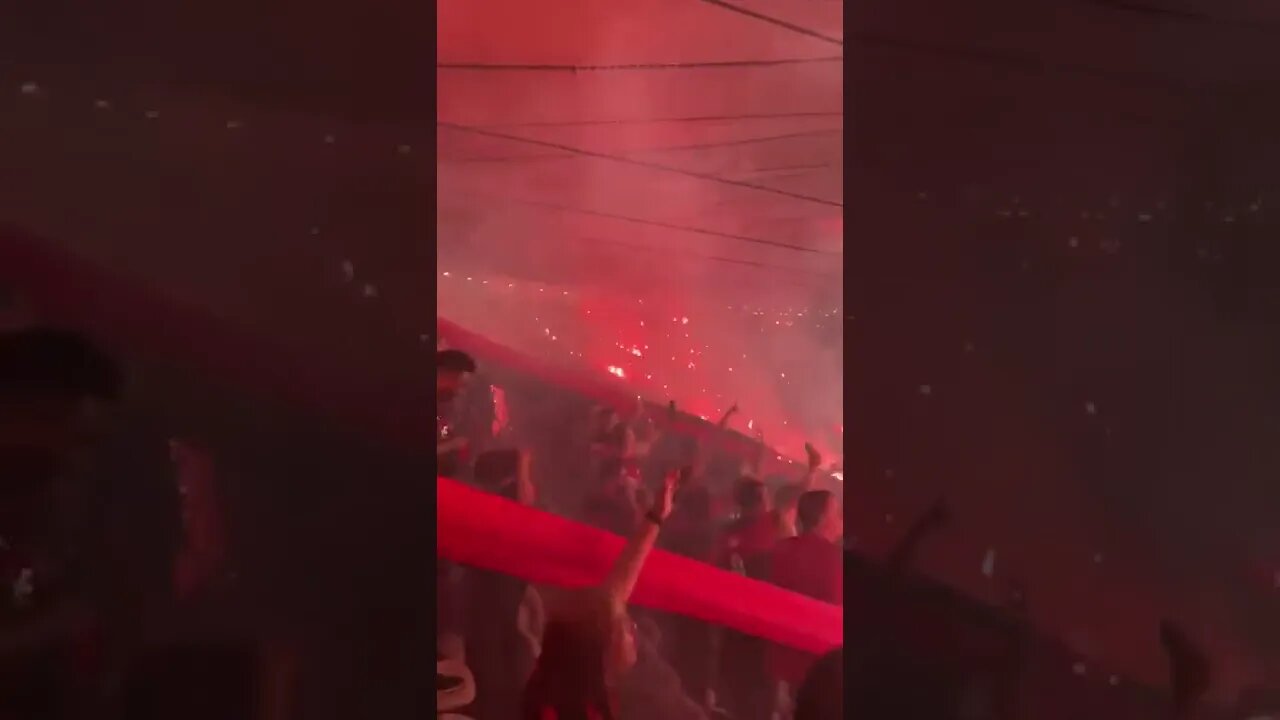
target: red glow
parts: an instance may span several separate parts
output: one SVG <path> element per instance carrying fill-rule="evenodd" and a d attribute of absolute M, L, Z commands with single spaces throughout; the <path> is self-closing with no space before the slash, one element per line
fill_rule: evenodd
<path fill-rule="evenodd" d="M 838 320 L 831 312 L 808 308 L 727 306 L 702 304 L 695 296 L 672 292 L 644 299 L 576 287 L 568 289 L 493 276 L 487 284 L 458 282 L 441 273 L 440 309 L 452 320 L 538 358 L 569 369 L 601 368 L 628 387 L 620 390 L 663 407 L 671 399 L 688 414 L 716 421 L 735 403 L 753 418 L 749 428 L 744 417 L 731 421 L 730 427 L 750 436 L 763 431 L 770 446 L 788 458 L 802 459 L 804 442 L 812 442 L 828 459 L 840 460 L 842 439 L 840 392 L 832 392 L 829 383 L 840 383 Z M 818 335 L 833 332 L 832 357 L 820 371 L 812 362 Z M 812 318 L 804 323 L 774 323 L 779 317 L 798 318 L 801 313 Z"/>
<path fill-rule="evenodd" d="M 441 557 L 543 583 L 575 588 L 593 585 L 601 581 L 624 542 L 616 536 L 482 492 L 446 478 L 437 478 L 437 545 Z M 634 598 L 637 604 L 709 620 L 792 647 L 821 653 L 842 642 L 844 616 L 840 608 L 658 550 L 654 552 L 638 582 Z M 753 599 L 751 603 L 740 602 L 747 594 Z"/>

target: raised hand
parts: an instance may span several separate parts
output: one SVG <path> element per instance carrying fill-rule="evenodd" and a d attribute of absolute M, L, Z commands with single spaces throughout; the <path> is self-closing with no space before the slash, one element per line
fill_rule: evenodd
<path fill-rule="evenodd" d="M 674 506 L 674 499 L 678 484 L 679 472 L 670 472 L 665 476 L 662 486 L 656 494 L 652 512 L 659 520 L 666 520 L 670 515 Z"/>
<path fill-rule="evenodd" d="M 806 442 L 804 448 L 808 458 L 808 465 L 810 470 L 816 470 L 821 466 L 822 460 L 822 456 L 816 448 L 810 443 Z"/>

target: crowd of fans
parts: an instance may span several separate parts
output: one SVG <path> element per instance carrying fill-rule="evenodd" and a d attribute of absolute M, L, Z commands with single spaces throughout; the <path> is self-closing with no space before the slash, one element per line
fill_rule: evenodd
<path fill-rule="evenodd" d="M 451 608 L 438 618 L 437 709 L 451 718 L 549 720 L 720 720 L 811 720 L 844 717 L 846 694 L 854 717 L 887 720 L 954 718 L 1001 720 L 1024 716 L 1017 682 L 1030 627 L 1016 619 L 1005 677 L 984 691 L 972 683 L 970 663 L 947 664 L 912 642 L 921 632 L 905 598 L 914 585 L 906 578 L 922 545 L 950 522 L 949 506 L 941 499 L 915 520 L 880 564 L 855 559 L 845 550 L 841 487 L 824 470 L 822 457 L 809 445 L 807 466 L 793 477 L 760 475 L 763 440 L 744 458 L 718 447 L 715 432 L 698 440 L 671 431 L 678 409 L 672 404 L 656 415 L 641 403 L 628 413 L 547 397 L 530 425 L 542 433 L 514 432 L 494 416 L 528 417 L 517 406 L 494 413 L 491 400 L 509 397 L 478 378 L 475 360 L 457 349 L 437 352 L 437 451 L 446 475 L 523 504 L 539 506 L 629 539 L 609 574 L 591 591 L 571 593 L 440 560 L 438 606 Z M 843 607 L 845 568 L 859 567 L 859 589 L 848 622 L 859 641 L 851 656 L 839 647 L 821 658 L 692 618 L 629 607 L 627 603 L 646 557 L 654 547 Z M 1211 680 L 1208 660 L 1177 623 L 1164 622 L 1159 636 L 1169 659 L 1173 703 L 1159 716 L 1194 717 Z M 933 628 L 930 643 L 949 642 Z M 716 427 L 723 433 L 735 406 Z"/>
<path fill-rule="evenodd" d="M 610 407 L 590 409 L 576 425 L 567 417 L 554 433 L 532 438 L 504 431 L 493 423 L 491 387 L 468 381 L 478 371 L 474 360 L 459 350 L 437 352 L 437 448 L 441 472 L 526 505 L 539 503 L 592 526 L 630 539 L 607 578 L 593 592 L 566 594 L 475 568 L 455 568 L 442 561 L 438 577 L 441 609 L 438 687 L 442 710 L 453 709 L 477 720 L 504 718 L 555 719 L 761 718 L 822 718 L 839 716 L 839 673 L 816 673 L 820 686 L 798 705 L 796 696 L 816 658 L 690 618 L 632 610 L 626 605 L 647 555 L 657 547 L 830 603 L 842 605 L 843 531 L 841 500 L 817 450 L 808 447 L 808 468 L 797 477 L 758 477 L 764 442 L 752 457 L 736 457 L 716 447 L 714 435 L 699 442 L 669 431 L 678 409 L 670 404 L 664 417 L 653 417 L 640 402 L 628 415 Z M 534 460 L 554 461 L 558 477 L 546 470 L 535 488 Z M 556 499 L 538 503 L 545 486 Z M 721 421 L 717 430 L 723 431 L 736 406 Z"/>
<path fill-rule="evenodd" d="M 478 368 L 464 352 L 442 351 L 437 354 L 437 460 L 440 471 L 513 502 L 549 508 L 629 539 L 610 570 L 592 590 L 569 592 L 478 568 L 437 562 L 437 668 L 434 704 L 441 717 L 627 720 L 745 718 L 811 720 L 842 717 L 845 697 L 863 718 L 1017 717 L 973 710 L 958 679 L 904 650 L 894 589 L 923 541 L 948 522 L 947 506 L 939 501 L 910 528 L 886 560 L 864 578 L 851 621 L 859 646 L 819 658 L 691 618 L 644 611 L 628 604 L 647 557 L 656 547 L 829 603 L 844 606 L 843 573 L 852 566 L 843 546 L 842 498 L 811 447 L 807 467 L 793 477 L 758 477 L 762 452 L 744 459 L 722 451 L 714 434 L 697 442 L 669 431 L 676 407 L 657 418 L 640 406 L 629 414 L 550 403 L 538 410 L 563 421 L 532 423 L 514 436 L 490 386 L 469 381 Z M 0 679 L 0 718 L 263 718 L 324 717 L 297 707 L 300 667 L 316 664 L 300 648 L 318 642 L 292 617 L 302 606 L 292 599 L 272 616 L 249 588 L 289 567 L 306 566 L 300 544 L 285 548 L 276 566 L 238 552 L 228 506 L 219 454 L 196 435 L 174 432 L 162 452 L 164 472 L 129 471 L 131 482 L 105 482 L 99 450 L 118 423 L 124 375 L 111 358 L 76 334 L 39 328 L 0 333 Z M 1174 715 L 1191 718 L 1212 681 L 1210 663 L 1184 629 L 1165 621 L 1159 636 L 1169 660 Z M 403 646 L 414 619 L 391 614 L 384 631 Z M 266 514 L 262 526 L 274 529 L 299 507 L 291 495 L 282 514 Z M 331 550 L 321 549 L 320 568 L 335 569 Z M 327 716 L 358 717 L 358 704 Z M 306 583 L 306 603 L 317 602 L 316 585 Z M 367 653 L 369 628 L 354 629 Z M 154 492 L 138 491 L 143 478 L 154 478 Z M 390 594 L 371 600 L 386 614 Z M 366 477 L 372 467 L 360 459 L 354 464 Z M 369 676 L 391 676 L 385 666 Z"/>
<path fill-rule="evenodd" d="M 947 506 L 939 501 L 910 528 L 885 561 L 864 573 L 849 621 L 860 643 L 819 658 L 687 617 L 643 611 L 628 603 L 647 558 L 655 547 L 843 607 L 843 572 L 857 565 L 843 548 L 842 498 L 811 447 L 807 467 L 793 477 L 759 477 L 760 455 L 742 458 L 723 451 L 713 434 L 696 442 L 670 431 L 674 406 L 655 416 L 640 406 L 629 414 L 581 405 L 546 403 L 539 423 L 518 407 L 495 409 L 492 387 L 468 381 L 478 367 L 461 351 L 437 354 L 437 458 L 440 471 L 515 503 L 545 507 L 629 539 L 610 570 L 592 590 L 569 592 L 478 568 L 437 562 L 437 671 L 434 697 L 411 704 L 457 718 L 546 720 L 781 719 L 808 720 L 842 717 L 846 697 L 864 718 L 1013 718 L 1015 711 L 970 702 L 962 679 L 911 654 L 895 590 L 922 542 L 948 522 Z M 298 708 L 300 674 L 316 678 L 315 631 L 325 620 L 298 621 L 299 610 L 322 599 L 313 580 L 301 585 L 303 595 L 268 602 L 261 593 L 291 567 L 314 579 L 303 548 L 321 537 L 290 530 L 301 542 L 280 548 L 278 564 L 261 559 L 271 543 L 253 543 L 256 553 L 237 552 L 235 515 L 246 507 L 227 501 L 221 457 L 196 433 L 173 432 L 157 443 L 164 471 L 130 468 L 125 482 L 111 482 L 99 452 L 121 421 L 122 371 L 110 357 L 76 334 L 37 328 L 0 334 L 0 718 L 261 718 L 393 716 L 369 704 L 369 696 L 327 714 Z M 1193 717 L 1212 680 L 1211 665 L 1184 628 L 1165 621 L 1158 636 L 1169 659 L 1173 715 Z M 387 612 L 399 590 L 371 599 L 386 617 L 382 632 L 403 647 L 415 619 Z M 274 531 L 298 513 L 298 498 L 287 488 L 288 500 L 258 523 Z M 352 629 L 370 665 L 395 654 L 376 651 L 364 626 Z M 355 538 L 320 548 L 318 569 L 334 573 L 335 548 L 350 549 Z M 365 680 L 392 688 L 393 672 L 376 666 Z M 331 650 L 342 674 L 352 674 L 351 652 Z M 367 458 L 352 461 L 362 478 L 372 470 Z M 512 435 L 506 411 L 528 430 Z M 423 605 L 410 596 L 408 612 L 420 614 Z M 416 573 L 392 566 L 399 578 Z M 392 523 L 380 510 L 374 521 Z"/>

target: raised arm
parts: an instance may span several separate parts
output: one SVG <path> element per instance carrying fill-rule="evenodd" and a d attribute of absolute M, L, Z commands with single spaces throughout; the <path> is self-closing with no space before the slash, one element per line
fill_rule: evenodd
<path fill-rule="evenodd" d="M 807 468 L 805 473 L 797 483 L 802 491 L 812 490 L 822 461 L 822 456 L 811 443 L 806 442 L 804 446 L 807 458 Z"/>
<path fill-rule="evenodd" d="M 717 423 L 717 428 L 724 431 L 728 426 L 729 420 L 740 411 L 736 402 L 735 402 L 723 415 Z"/>
<path fill-rule="evenodd" d="M 940 499 L 911 526 L 903 537 L 891 551 L 886 565 L 891 574 L 903 573 L 913 565 L 920 546 L 926 538 L 946 525 L 950 519 L 949 509 L 944 500 Z"/>
<path fill-rule="evenodd" d="M 520 504 L 528 506 L 535 506 L 537 498 L 536 487 L 532 481 L 531 454 L 526 450 L 520 452 L 519 461 L 517 468 L 516 485 L 516 499 Z"/>
<path fill-rule="evenodd" d="M 618 606 L 624 606 L 629 600 L 644 564 L 655 544 L 661 524 L 671 513 L 676 485 L 676 476 L 670 473 L 664 480 L 662 489 L 657 495 L 652 509 L 644 515 L 639 528 L 628 541 L 609 572 L 601 588 L 611 602 Z"/>

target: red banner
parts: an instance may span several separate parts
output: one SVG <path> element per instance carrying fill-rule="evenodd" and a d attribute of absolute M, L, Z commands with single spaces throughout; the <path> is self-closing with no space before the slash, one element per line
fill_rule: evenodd
<path fill-rule="evenodd" d="M 437 317 L 437 329 L 439 340 L 449 347 L 463 350 L 473 355 L 483 364 L 494 365 L 612 407 L 620 411 L 625 411 L 635 406 L 636 392 L 621 381 L 589 376 L 578 369 L 563 368 L 537 359 L 464 328 L 442 317 Z M 666 421 L 666 407 L 646 402 L 651 417 L 663 424 L 665 430 L 700 439 L 715 439 L 719 451 L 736 457 L 751 458 L 757 450 L 755 439 L 719 431 L 714 424 L 688 415 L 680 415 L 673 422 Z M 771 450 L 765 453 L 761 469 L 764 474 L 796 472 L 794 463 Z"/>
<path fill-rule="evenodd" d="M 477 490 L 445 477 L 437 479 L 437 555 L 457 562 L 508 574 L 536 583 L 573 588 L 586 587 L 600 583 L 625 542 L 617 536 Z M 843 609 L 656 549 L 641 574 L 633 599 L 638 605 L 701 619 L 805 651 L 823 653 L 843 643 Z"/>

